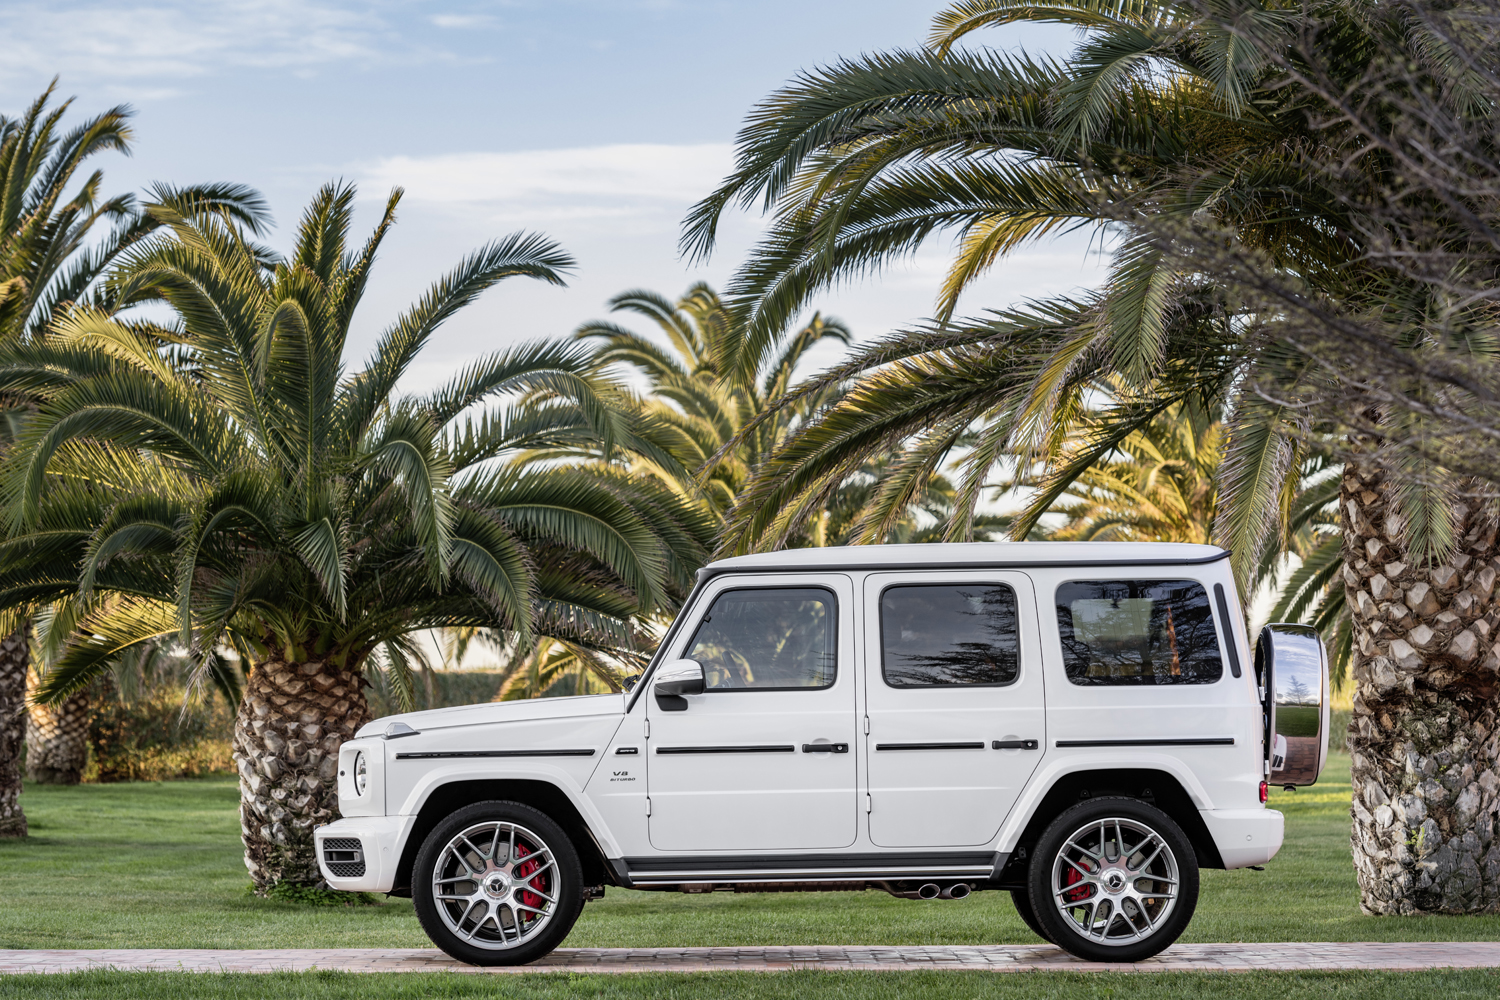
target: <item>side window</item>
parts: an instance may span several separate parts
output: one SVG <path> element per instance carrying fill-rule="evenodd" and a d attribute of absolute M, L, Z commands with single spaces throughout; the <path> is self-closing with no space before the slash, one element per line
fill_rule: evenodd
<path fill-rule="evenodd" d="M 1009 685 L 1018 678 L 1017 599 L 1013 590 L 1003 584 L 897 586 L 888 588 L 881 595 L 882 669 L 886 683 L 894 687 L 925 687 L 967 685 Z"/>
<path fill-rule="evenodd" d="M 698 661 L 705 671 L 705 690 L 764 689 L 812 689 L 832 686 L 836 676 L 837 606 L 833 592 L 820 588 L 760 588 L 728 590 L 719 595 L 700 624 L 688 648 L 687 658 Z"/>
<path fill-rule="evenodd" d="M 1207 593 L 1200 583 L 1171 579 L 1167 581 L 1073 581 L 1059 586 L 1056 598 L 1058 624 L 1068 680 L 1077 685 L 1157 685 L 1213 683 L 1223 675 L 1218 640 Z"/>

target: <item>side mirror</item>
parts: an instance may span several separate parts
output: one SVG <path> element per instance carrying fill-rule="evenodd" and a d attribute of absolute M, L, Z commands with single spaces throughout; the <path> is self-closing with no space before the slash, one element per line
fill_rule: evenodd
<path fill-rule="evenodd" d="M 1279 623 L 1263 627 L 1256 649 L 1256 670 L 1265 704 L 1267 750 L 1271 784 L 1302 786 L 1315 784 L 1327 759 L 1330 715 L 1330 685 L 1326 653 L 1317 631 L 1307 625 Z"/>
<path fill-rule="evenodd" d="M 684 711 L 687 707 L 686 695 L 695 695 L 703 693 L 705 686 L 705 676 L 701 665 L 696 661 L 688 659 L 667 661 L 657 669 L 653 683 L 653 692 L 661 709 L 668 711 Z"/>

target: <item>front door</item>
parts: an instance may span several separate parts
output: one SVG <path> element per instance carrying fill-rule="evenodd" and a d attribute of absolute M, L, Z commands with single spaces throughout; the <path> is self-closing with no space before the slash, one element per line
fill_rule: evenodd
<path fill-rule="evenodd" d="M 849 578 L 837 574 L 723 578 L 710 584 L 686 614 L 695 615 L 665 659 L 696 659 L 705 670 L 705 693 L 685 697 L 686 708 L 674 711 L 647 689 L 649 834 L 654 849 L 675 852 L 791 851 L 841 848 L 853 844 L 857 830 L 855 753 L 857 672 L 853 647 L 853 589 Z"/>
<path fill-rule="evenodd" d="M 1020 572 L 874 573 L 865 580 L 865 664 L 870 838 L 877 846 L 897 848 L 977 847 L 991 842 L 1039 762 L 1046 746 L 1042 667 L 1034 594 L 1029 578 Z"/>

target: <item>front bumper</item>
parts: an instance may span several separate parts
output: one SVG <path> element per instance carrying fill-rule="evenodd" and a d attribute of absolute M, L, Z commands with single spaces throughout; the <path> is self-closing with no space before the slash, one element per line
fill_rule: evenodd
<path fill-rule="evenodd" d="M 346 891 L 389 892 L 394 885 L 402 848 L 416 820 L 415 816 L 343 818 L 314 831 L 316 853 L 321 873 L 331 888 Z"/>
<path fill-rule="evenodd" d="M 1235 869 L 1267 862 L 1277 853 L 1283 842 L 1284 832 L 1284 815 L 1277 810 L 1261 809 L 1201 810 L 1200 814 L 1214 842 L 1227 869 Z"/>

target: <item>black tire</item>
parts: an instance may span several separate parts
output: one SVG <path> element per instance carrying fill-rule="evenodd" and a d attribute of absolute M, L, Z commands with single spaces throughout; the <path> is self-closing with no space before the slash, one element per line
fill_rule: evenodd
<path fill-rule="evenodd" d="M 1061 813 L 1046 829 L 1035 848 L 1028 874 L 1028 890 L 1033 913 L 1047 938 L 1076 956 L 1092 961 L 1135 962 L 1155 955 L 1175 942 L 1193 916 L 1199 892 L 1199 871 L 1193 847 L 1178 825 L 1161 810 L 1133 798 L 1106 796 L 1087 800 Z M 1058 898 L 1076 904 L 1065 908 L 1053 900 Z"/>
<path fill-rule="evenodd" d="M 1030 930 L 1043 940 L 1053 943 L 1037 919 L 1029 898 L 1029 889 L 1012 889 L 1010 893 L 1017 913 Z"/>
<path fill-rule="evenodd" d="M 557 947 L 570 931 L 582 908 L 583 879 L 576 849 L 560 826 L 543 813 L 527 805 L 508 801 L 486 801 L 461 808 L 442 821 L 427 837 L 418 854 L 412 876 L 412 896 L 418 919 L 431 940 L 446 953 L 462 962 L 482 966 L 520 965 L 539 959 Z M 449 895 L 441 899 L 435 884 L 440 878 Z M 490 844 L 483 841 L 493 833 Z"/>

